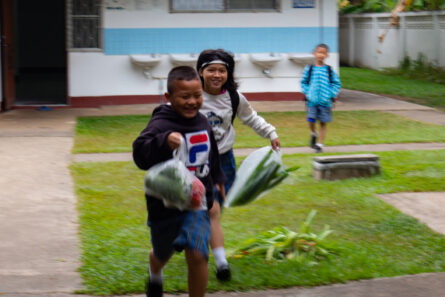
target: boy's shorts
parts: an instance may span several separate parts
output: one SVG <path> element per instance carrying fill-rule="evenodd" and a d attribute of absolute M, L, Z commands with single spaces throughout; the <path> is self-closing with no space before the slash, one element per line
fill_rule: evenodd
<path fill-rule="evenodd" d="M 307 121 L 310 122 L 315 123 L 316 121 L 317 120 L 323 123 L 331 122 L 332 118 L 331 115 L 331 109 L 332 108 L 324 106 L 319 105 L 315 106 L 308 106 L 307 109 Z"/>
<path fill-rule="evenodd" d="M 177 217 L 167 219 L 161 221 L 149 222 L 151 236 L 151 240 L 154 254 L 160 261 L 167 261 L 174 251 L 181 251 L 188 248 L 202 253 L 208 261 L 209 255 L 209 251 L 208 247 L 210 235 L 210 221 L 207 209 L 202 211 L 188 211 Z"/>
<path fill-rule="evenodd" d="M 230 149 L 229 151 L 225 153 L 220 155 L 220 160 L 222 169 L 224 173 L 226 179 L 225 184 L 225 192 L 227 196 L 228 191 L 231 187 L 235 179 L 236 175 L 236 165 L 234 156 L 233 151 L 233 149 Z M 214 197 L 216 197 L 217 198 L 215 200 L 219 203 L 221 207 L 221 212 L 223 209 L 222 207 L 224 202 L 222 197 L 216 189 L 216 187 L 215 186 L 214 193 Z"/>

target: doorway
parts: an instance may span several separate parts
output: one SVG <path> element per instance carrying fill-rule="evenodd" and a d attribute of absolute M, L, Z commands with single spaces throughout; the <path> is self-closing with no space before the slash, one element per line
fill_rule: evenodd
<path fill-rule="evenodd" d="M 13 86 L 8 86 L 13 89 L 14 99 L 13 105 L 17 106 L 32 105 L 50 105 L 67 103 L 67 63 L 66 40 L 66 3 L 62 0 L 47 0 L 43 1 L 27 0 L 2 0 L 10 3 L 12 11 L 12 24 L 13 29 L 8 31 L 14 36 L 11 40 L 14 48 L 12 61 L 9 62 L 14 66 L 6 70 L 6 75 L 13 76 Z"/>

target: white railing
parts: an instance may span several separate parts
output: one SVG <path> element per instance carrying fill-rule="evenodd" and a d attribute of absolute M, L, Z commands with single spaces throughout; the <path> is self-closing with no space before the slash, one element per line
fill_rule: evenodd
<path fill-rule="evenodd" d="M 387 67 L 397 67 L 402 59 L 407 56 L 414 60 L 418 59 L 419 54 L 425 55 L 427 60 L 441 66 L 445 66 L 445 11 L 434 11 L 432 12 L 413 12 L 399 13 L 400 21 L 398 27 L 390 26 L 390 13 L 353 14 L 340 16 L 339 23 L 339 46 L 340 62 L 346 65 L 360 67 L 366 67 L 374 69 L 379 69 Z"/>

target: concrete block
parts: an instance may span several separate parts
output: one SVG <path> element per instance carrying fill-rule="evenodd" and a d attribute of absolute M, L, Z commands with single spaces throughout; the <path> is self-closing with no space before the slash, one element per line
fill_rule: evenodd
<path fill-rule="evenodd" d="M 313 157 L 313 178 L 316 180 L 336 180 L 350 178 L 365 177 L 369 177 L 380 173 L 380 165 L 378 156 L 371 154 L 357 154 L 353 155 L 347 155 L 325 156 Z"/>

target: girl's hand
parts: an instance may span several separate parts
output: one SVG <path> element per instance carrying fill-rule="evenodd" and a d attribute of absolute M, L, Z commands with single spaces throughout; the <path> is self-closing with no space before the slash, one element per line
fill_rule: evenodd
<path fill-rule="evenodd" d="M 177 149 L 180 145 L 182 137 L 182 135 L 178 132 L 172 132 L 168 135 L 167 142 L 168 146 L 172 149 L 171 150 Z"/>
<path fill-rule="evenodd" d="M 279 138 L 275 138 L 274 140 L 271 140 L 271 145 L 273 149 L 274 150 L 278 150 L 280 147 L 280 142 Z"/>
<path fill-rule="evenodd" d="M 225 192 L 225 188 L 224 183 L 220 183 L 215 185 L 217 190 L 223 199 L 224 202 L 226 197 Z"/>

